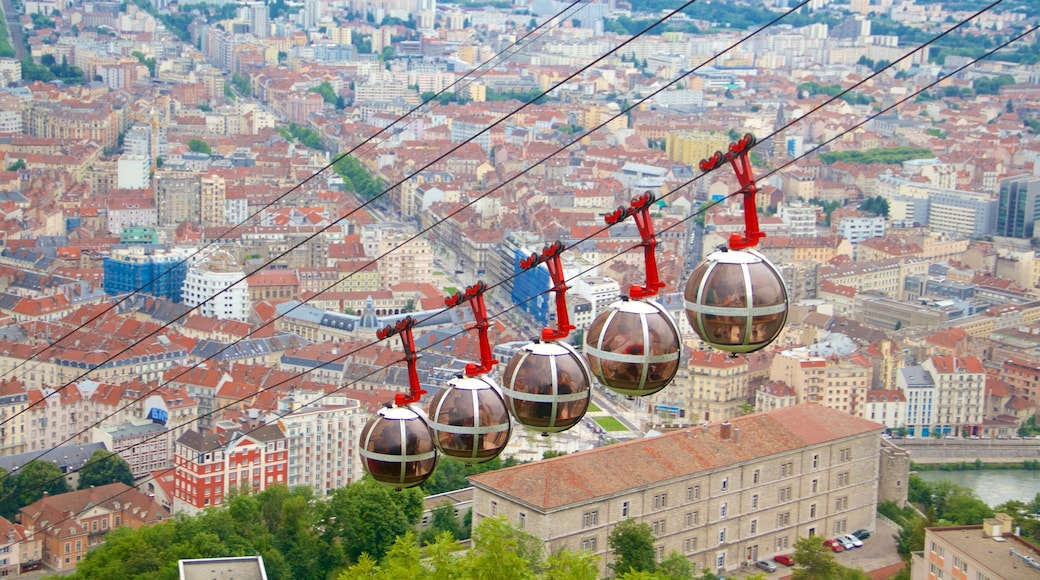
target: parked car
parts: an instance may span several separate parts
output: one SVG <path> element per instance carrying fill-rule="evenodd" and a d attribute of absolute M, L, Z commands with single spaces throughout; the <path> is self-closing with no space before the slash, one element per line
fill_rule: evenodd
<path fill-rule="evenodd" d="M 834 539 L 826 539 L 822 544 L 835 552 L 840 552 L 844 551 L 843 544 Z"/>
<path fill-rule="evenodd" d="M 851 551 L 855 547 L 853 543 L 848 540 L 845 536 L 839 536 L 835 538 L 836 542 L 840 543 L 845 551 Z"/>
<path fill-rule="evenodd" d="M 793 558 L 789 555 L 785 554 L 774 556 L 773 560 L 778 563 L 787 566 L 793 566 L 794 562 Z"/>
<path fill-rule="evenodd" d="M 860 529 L 853 532 L 852 533 L 853 536 L 861 540 L 865 540 L 871 536 L 871 532 L 866 529 Z"/>
<path fill-rule="evenodd" d="M 755 566 L 767 572 L 775 572 L 777 569 L 776 565 L 771 562 L 764 560 L 755 563 Z"/>
<path fill-rule="evenodd" d="M 862 541 L 858 538 L 851 534 L 846 534 L 840 537 L 853 545 L 853 547 L 858 548 L 862 547 L 863 545 Z"/>

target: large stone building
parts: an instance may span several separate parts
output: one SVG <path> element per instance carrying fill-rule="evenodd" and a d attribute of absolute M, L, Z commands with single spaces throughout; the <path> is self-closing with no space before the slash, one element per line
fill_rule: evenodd
<path fill-rule="evenodd" d="M 804 404 L 737 418 L 730 422 L 691 428 L 474 476 L 473 525 L 485 517 L 504 516 L 513 524 L 545 542 L 548 551 L 585 549 L 603 557 L 604 567 L 610 560 L 607 536 L 619 521 L 632 517 L 653 527 L 658 559 L 675 550 L 683 554 L 699 569 L 729 570 L 791 550 L 797 537 L 834 535 L 860 528 L 873 529 L 880 482 L 881 425 L 815 404 Z M 886 470 L 886 477 L 900 479 L 891 486 L 904 489 L 908 474 Z"/>

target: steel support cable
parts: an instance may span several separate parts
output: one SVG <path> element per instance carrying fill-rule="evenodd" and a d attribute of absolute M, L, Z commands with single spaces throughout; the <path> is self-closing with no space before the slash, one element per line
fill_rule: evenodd
<path fill-rule="evenodd" d="M 780 170 L 818 151 L 823 147 L 830 143 L 845 136 L 854 130 L 862 126 L 879 115 L 888 112 L 911 99 L 941 83 L 947 77 L 944 77 L 931 82 L 912 92 L 859 123 L 858 123 L 827 140 L 819 146 L 814 148 L 791 160 L 784 164 L 780 167 L 766 174 L 766 176 L 771 175 Z M 1016 41 L 1040 29 L 1040 25 L 1036 25 L 1031 28 L 1010 38 L 1006 41 L 991 49 L 982 55 L 969 61 L 956 69 L 948 76 L 952 76 L 958 74 L 969 67 L 1011 44 Z M 695 213 L 662 230 L 663 232 L 700 214 L 730 198 L 739 195 L 743 195 L 741 191 L 731 193 L 724 198 L 706 205 Z M 355 380 L 351 383 L 337 388 L 317 398 L 306 406 L 299 409 L 305 409 L 314 403 L 327 397 L 340 390 L 363 379 L 389 368 L 390 365 L 385 365 Z M 305 374 L 326 366 L 354 353 L 375 343 L 371 343 L 335 359 L 320 364 L 313 369 L 300 373 L 297 376 Z M 635 245 L 606 259 L 591 267 L 568 279 L 571 280 L 585 272 L 614 258 L 640 246 Z M 671 190 L 662 197 L 666 197 L 675 193 L 688 186 L 699 177 L 687 181 Z M 48 525 L 48 528 L 54 527 L 74 517 L 70 516 Z M 493 319 L 519 306 L 519 305 L 514 305 L 491 317 Z M 295 379 L 297 377 L 293 377 L 279 383 L 265 388 L 270 389 Z M 125 490 L 107 498 L 106 501 L 116 498 L 130 490 Z M 159 471 L 164 474 L 177 468 L 175 466 Z M 431 345 L 418 350 L 417 352 L 422 352 L 431 348 Z M 583 241 L 591 238 L 599 231 L 586 237 Z M 461 331 L 451 336 L 457 336 L 466 331 Z M 48 482 L 38 487 L 44 487 L 53 482 Z M 253 430 L 242 432 L 247 435 Z M 494 285 L 496 286 L 505 282 L 504 280 Z M 600 229 L 602 231 L 609 228 L 609 226 Z M 286 416 L 292 413 L 296 411 L 289 411 Z M 87 465 L 84 466 L 74 471 L 78 471 Z M 240 399 L 238 402 L 244 401 L 246 399 Z M 533 297 L 528 300 L 532 300 L 537 297 Z M 914 50 L 919 50 L 922 46 Z M 769 136 L 777 134 L 775 132 Z M 800 118 L 804 119 L 807 115 Z M 153 480 L 155 476 L 151 476 Z M 396 361 L 394 364 L 401 361 Z"/>
<path fill-rule="evenodd" d="M 901 58 L 894 61 L 873 74 L 865 78 L 840 92 L 798 119 L 791 122 L 769 135 L 766 139 L 770 138 L 780 132 L 807 117 L 811 114 L 828 104 L 833 102 L 857 87 L 874 77 L 909 57 L 913 54 L 927 47 L 936 40 L 944 36 L 953 30 L 962 26 L 972 19 L 1001 2 L 1003 0 L 998 0 L 988 7 L 981 10 L 975 14 L 964 20 L 945 32 L 940 34 L 928 42 L 912 50 Z M 938 79 L 919 90 L 896 102 L 892 105 L 867 118 L 863 121 L 843 131 L 819 146 L 788 162 L 776 169 L 768 173 L 762 177 L 767 177 L 816 151 L 835 140 L 843 137 L 852 131 L 880 115 L 894 108 L 912 98 L 942 81 L 944 79 Z M 334 363 L 347 357 L 363 349 L 378 343 L 378 342 L 365 345 L 338 357 L 329 362 L 322 363 L 307 371 L 305 371 L 276 384 L 266 387 L 262 390 L 268 390 L 294 380 L 313 371 Z M 662 232 L 667 231 L 679 225 L 711 208 L 729 198 L 740 194 L 740 192 L 735 192 L 718 201 L 707 205 L 702 209 L 663 229 Z M 951 74 L 956 74 L 996 51 L 1002 48 L 1035 30 L 1036 28 L 1021 34 L 997 47 L 988 53 L 974 60 L 967 63 Z M 709 172 L 705 172 L 682 184 L 674 188 L 662 196 L 663 199 L 685 188 L 708 173 Z M 599 233 L 607 229 L 611 226 L 605 226 L 587 236 L 583 239 L 568 247 L 568 249 L 593 237 Z M 604 260 L 597 265 L 602 264 L 640 246 L 633 246 Z M 360 380 L 383 370 L 388 367 L 383 367 L 372 372 L 349 384 L 353 384 Z M 490 286 L 489 289 L 501 285 L 516 276 L 509 276 L 509 277 Z M 196 420 L 212 415 L 226 408 L 226 406 L 195 419 Z M 520 304 L 510 307 L 491 318 L 495 318 L 510 311 Z M 316 400 L 320 400 L 332 393 L 342 389 L 349 385 L 344 386 L 334 390 L 327 394 L 317 398 Z M 245 401 L 248 397 L 245 397 L 231 404 Z M 433 347 L 422 348 L 420 352 Z M 578 276 L 590 269 L 579 272 Z M 179 428 L 189 423 L 185 423 L 176 427 Z M 544 161 L 553 156 L 551 155 L 541 161 Z M 435 316 L 438 314 L 433 314 L 430 316 Z M 451 336 L 462 334 L 460 333 Z"/>
<path fill-rule="evenodd" d="M 398 187 L 406 181 L 446 158 L 458 150 L 507 120 L 533 103 L 587 70 L 693 3 L 698 0 L 687 0 L 683 5 L 667 14 L 641 31 L 566 77 L 531 100 L 522 104 L 508 114 L 496 120 L 489 125 L 398 181 L 344 216 L 340 217 L 271 258 L 251 273 L 245 275 L 207 298 L 194 307 L 161 325 L 147 334 L 111 355 L 94 367 L 78 375 L 41 399 L 31 404 L 0 423 L 0 427 L 41 402 L 88 376 L 95 368 L 99 368 L 131 350 L 137 345 L 169 328 L 195 310 L 228 291 L 251 276 L 341 223 L 345 219 Z M 227 350 L 266 326 L 265 324 L 214 353 L 204 360 L 208 360 Z M 373 259 L 365 267 L 375 264 Z M 305 182 L 313 178 L 316 174 L 308 178 Z M 310 299 L 324 292 L 327 288 Z M 302 303 L 292 309 L 298 308 Z"/>
<path fill-rule="evenodd" d="M 549 155 L 540 159 L 535 163 L 467 203 L 457 210 L 404 241 L 401 246 L 425 234 L 441 223 L 452 217 L 478 201 L 490 195 L 499 189 L 537 167 L 582 139 L 589 134 L 602 128 L 617 118 L 643 103 L 722 55 L 732 50 L 806 4 L 810 0 L 803 0 L 799 4 L 782 13 L 747 36 L 739 40 L 694 68 L 683 74 L 602 122 L 591 130 L 575 138 Z M 342 281 L 372 265 L 395 250 L 391 249 L 378 256 L 338 281 L 316 293 L 307 300 L 296 305 L 255 329 L 245 336 L 225 346 L 204 360 L 194 364 L 175 376 L 170 378 L 166 382 L 151 389 L 99 420 L 89 427 L 73 435 L 61 442 L 59 446 L 69 442 L 90 429 L 169 384 L 178 378 L 190 372 L 205 362 L 225 351 L 299 307 L 325 293 Z M 545 91 L 541 94 L 462 143 L 464 144 L 474 139 L 503 121 L 510 116 L 568 81 L 604 58 L 615 52 L 697 0 L 690 0 L 680 7 L 671 12 L 646 28 L 638 34 L 628 39 L 584 67 Z M 439 161 L 459 147 L 456 147 L 383 191 L 380 196 L 392 190 L 411 177 Z M 90 370 L 76 379 L 65 384 L 60 389 L 66 388 L 90 372 Z M 219 295 L 235 284 L 233 284 L 210 297 L 207 301 Z M 282 255 L 287 254 L 307 240 L 288 249 Z M 160 328 L 137 342 L 139 342 L 158 332 Z M 270 261 L 261 268 L 276 260 L 279 256 Z M 0 477 L 1 483 L 6 477 Z"/>
<path fill-rule="evenodd" d="M 421 112 L 402 126 L 402 131 L 428 112 L 421 109 L 432 102 L 437 106 L 436 99 L 454 88 L 473 73 L 501 58 L 502 62 L 529 48 L 563 20 L 567 12 L 585 2 L 579 9 L 566 17 L 574 16 L 588 5 L 589 0 L 575 0 L 560 11 L 526 33 L 512 44 L 457 79 L 447 86 L 401 115 L 388 125 L 372 134 L 346 152 L 338 155 L 333 160 L 299 183 L 264 205 L 242 220 L 182 259 L 177 261 L 147 282 L 122 296 L 97 313 L 42 348 L 31 353 L 29 357 L 0 374 L 1 379 L 32 361 L 45 352 L 56 347 L 68 338 L 117 308 L 132 297 L 142 292 L 181 266 L 186 264 L 224 238 L 303 187 L 342 160 L 348 157 L 416 112 Z M 497 66 L 493 64 L 460 87 L 463 89 L 471 85 Z M 525 42 L 531 35 L 542 30 L 529 44 Z M 1 427 L 18 415 L 17 414 L 0 422 Z M 506 52 L 513 48 L 517 49 L 507 55 Z M 352 210 L 345 218 L 359 210 Z M 554 23 L 543 30 L 544 25 Z"/>

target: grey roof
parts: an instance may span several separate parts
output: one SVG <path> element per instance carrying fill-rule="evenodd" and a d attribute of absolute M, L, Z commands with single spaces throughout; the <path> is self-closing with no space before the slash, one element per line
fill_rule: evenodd
<path fill-rule="evenodd" d="M 451 313 L 453 309 L 442 309 L 378 317 L 374 316 L 368 316 L 369 320 L 356 316 L 320 309 L 299 301 L 288 301 L 275 305 L 276 312 L 281 316 L 330 328 L 338 329 L 350 332 L 360 328 L 370 328 L 375 329 L 390 325 L 408 316 L 413 316 L 419 323 L 417 327 L 452 323 L 454 319 Z"/>
<path fill-rule="evenodd" d="M 934 388 L 934 382 L 930 373 L 920 366 L 908 366 L 898 370 L 903 378 L 907 388 Z"/>
<path fill-rule="evenodd" d="M 142 424 L 124 423 L 111 430 L 107 430 L 108 434 L 116 441 L 150 435 L 156 434 L 167 430 L 167 426 L 157 423 L 152 422 Z"/>
<path fill-rule="evenodd" d="M 214 340 L 200 340 L 193 349 L 191 354 L 198 357 L 211 358 L 218 361 L 226 361 L 265 355 L 308 344 L 308 341 L 296 335 L 288 334 L 283 334 L 268 338 L 260 338 L 239 340 L 230 344 Z"/>
<path fill-rule="evenodd" d="M 0 467 L 9 473 L 21 468 L 28 463 L 35 460 L 48 461 L 58 466 L 65 473 L 81 468 L 89 459 L 93 453 L 100 449 L 106 450 L 104 443 L 91 443 L 93 444 L 64 446 L 50 449 L 41 455 L 38 451 L 0 457 Z"/>
<path fill-rule="evenodd" d="M 276 422 L 244 432 L 224 432 L 204 435 L 192 429 L 187 430 L 176 442 L 198 452 L 211 452 L 225 447 L 230 448 L 240 439 L 246 436 L 260 442 L 268 442 L 287 438 L 286 434 Z"/>

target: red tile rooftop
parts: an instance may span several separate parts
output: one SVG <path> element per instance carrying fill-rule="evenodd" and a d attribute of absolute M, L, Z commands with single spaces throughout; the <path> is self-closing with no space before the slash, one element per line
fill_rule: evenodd
<path fill-rule="evenodd" d="M 703 429 L 696 427 L 472 476 L 469 481 L 476 487 L 492 490 L 542 511 L 546 512 L 605 497 L 643 486 L 658 485 L 701 472 L 725 467 L 840 439 L 882 431 L 882 425 L 813 403 L 807 403 L 763 413 L 735 418 L 730 421 L 733 433 L 739 429 L 739 436 L 723 440 L 719 423 Z"/>

